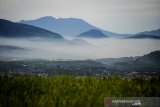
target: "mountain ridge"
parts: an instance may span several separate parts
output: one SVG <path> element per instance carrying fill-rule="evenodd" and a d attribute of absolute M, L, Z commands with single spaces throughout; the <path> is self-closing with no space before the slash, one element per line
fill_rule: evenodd
<path fill-rule="evenodd" d="M 57 19 L 51 16 L 44 16 L 46 17 L 41 17 L 37 19 L 33 20 L 22 20 L 17 23 L 22 23 L 31 25 L 46 29 L 60 34 L 64 36 L 76 36 L 81 33 L 84 32 L 85 32 L 92 29 L 96 29 L 101 31 L 106 35 L 110 37 L 121 37 L 119 36 L 124 37 L 129 36 L 129 34 L 120 34 L 104 30 L 100 28 L 96 27 L 95 26 L 90 24 L 82 19 L 74 18 L 57 18 Z"/>
<path fill-rule="evenodd" d="M 151 35 L 143 34 L 139 34 L 129 37 L 126 38 L 137 39 L 160 39 L 160 36 Z"/>
<path fill-rule="evenodd" d="M 41 37 L 48 38 L 61 39 L 65 39 L 62 36 L 56 33 L 49 31 L 48 30 L 37 27 L 30 25 L 23 24 L 19 23 L 12 22 L 8 20 L 2 19 L 0 19 L 0 36 L 3 37 Z"/>
<path fill-rule="evenodd" d="M 152 35 L 160 37 L 160 29 L 155 29 L 157 30 L 146 31 L 138 33 L 136 34 L 141 34 Z"/>

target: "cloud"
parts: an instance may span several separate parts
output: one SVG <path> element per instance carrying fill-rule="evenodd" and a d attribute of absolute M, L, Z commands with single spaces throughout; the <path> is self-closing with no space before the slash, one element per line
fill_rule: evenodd
<path fill-rule="evenodd" d="M 87 39 L 88 42 L 93 45 L 86 46 L 81 44 L 77 45 L 69 45 L 56 43 L 55 41 L 47 41 L 41 40 L 37 41 L 30 39 L 8 39 L 0 38 L 0 46 L 4 46 L 17 47 L 17 49 L 13 50 L 14 48 L 11 49 L 11 51 L 7 49 L 5 52 L 4 47 L 0 52 L 0 56 L 3 57 L 8 57 L 21 59 L 26 58 L 32 59 L 36 58 L 40 58 L 52 60 L 63 59 L 63 60 L 72 59 L 93 59 L 102 58 L 121 57 L 140 56 L 152 52 L 150 51 L 160 50 L 160 42 L 159 40 L 147 39 L 133 40 L 135 39 L 97 39 L 99 40 L 93 39 Z"/>

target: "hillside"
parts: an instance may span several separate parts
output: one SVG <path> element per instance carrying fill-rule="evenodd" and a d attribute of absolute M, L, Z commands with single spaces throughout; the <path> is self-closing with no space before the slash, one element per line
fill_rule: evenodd
<path fill-rule="evenodd" d="M 113 58 L 106 58 L 94 60 L 77 60 L 59 61 L 39 60 L 31 59 L 33 60 L 23 60 L 17 61 L 11 60 L 11 57 L 6 63 L 6 59 L 5 61 L 0 61 L 0 71 L 3 72 L 7 72 L 11 71 L 14 73 L 32 74 L 32 73 L 36 75 L 43 74 L 43 73 L 49 75 L 79 75 L 77 76 L 84 75 L 100 75 L 104 76 L 109 75 L 128 75 L 136 72 L 136 73 L 138 77 L 144 75 L 152 75 L 159 76 L 160 74 L 159 70 L 160 68 L 160 51 L 155 51 L 148 54 L 142 56 L 134 57 Z"/>
<path fill-rule="evenodd" d="M 99 30 L 95 29 L 94 29 L 87 31 L 78 35 L 77 37 L 82 38 L 107 38 L 109 36 L 107 36 Z"/>
<path fill-rule="evenodd" d="M 64 38 L 60 35 L 56 33 L 54 33 L 50 31 L 44 29 L 29 25 L 17 23 L 12 22 L 7 20 L 1 19 L 0 20 L 0 37 L 5 37 L 9 38 L 22 37 L 20 38 L 29 37 L 38 37 L 49 38 L 58 39 L 62 39 Z"/>
<path fill-rule="evenodd" d="M 160 29 L 158 29 L 156 30 L 146 31 L 138 33 L 136 34 L 143 34 L 148 35 L 152 35 L 160 37 Z"/>
<path fill-rule="evenodd" d="M 96 60 L 96 61 L 106 65 L 106 67 L 109 67 L 107 68 L 114 70 L 112 71 L 125 72 L 133 72 L 131 71 L 142 72 L 151 73 L 151 75 L 154 71 L 155 72 L 159 73 L 160 65 L 160 51 L 156 51 L 152 52 L 143 56 L 133 57 L 116 58 L 112 58 L 100 59 Z"/>
<path fill-rule="evenodd" d="M 143 34 L 139 34 L 134 36 L 128 37 L 126 38 L 139 39 L 160 39 L 160 36 L 151 35 Z"/>

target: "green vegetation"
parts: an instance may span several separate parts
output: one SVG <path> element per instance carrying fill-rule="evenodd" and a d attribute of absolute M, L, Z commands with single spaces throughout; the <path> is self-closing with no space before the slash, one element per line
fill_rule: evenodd
<path fill-rule="evenodd" d="M 0 107 L 18 107 L 22 106 L 37 107 L 75 107 L 73 106 L 80 107 L 103 107 L 104 101 L 104 97 L 109 97 L 113 96 L 120 97 L 128 97 L 135 96 L 139 97 L 150 96 L 160 96 L 160 79 L 158 78 L 151 78 L 147 77 L 143 78 L 132 78 L 108 77 L 93 77 L 83 76 L 79 77 L 73 76 L 57 76 L 49 77 L 27 76 L 1 76 L 0 79 Z"/>

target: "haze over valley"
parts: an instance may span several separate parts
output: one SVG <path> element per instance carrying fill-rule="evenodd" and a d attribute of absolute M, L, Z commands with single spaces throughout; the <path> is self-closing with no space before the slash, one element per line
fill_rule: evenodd
<path fill-rule="evenodd" d="M 112 58 L 110 57 L 117 58 L 121 57 L 140 56 L 146 54 L 153 51 L 160 50 L 160 42 L 159 40 L 149 39 L 139 39 L 141 40 L 127 39 L 101 39 L 95 40 L 97 39 L 87 39 L 86 38 L 85 43 L 87 42 L 89 44 L 84 44 L 84 42 L 81 42 L 77 44 L 68 42 L 51 40 L 38 39 L 31 39 L 33 38 L 27 39 L 15 39 L 1 38 L 0 41 L 0 47 L 6 48 L 7 49 L 0 50 L 0 55 L 4 57 L 11 57 L 12 59 L 16 58 L 20 59 L 27 58 L 32 59 L 39 58 L 51 60 L 55 60 L 62 59 L 60 60 L 77 59 L 88 59 L 107 58 Z M 8 46 L 13 46 L 18 48 L 7 48 L 7 45 Z"/>
<path fill-rule="evenodd" d="M 44 29 L 47 25 L 48 21 L 50 21 L 54 24 L 54 17 L 43 17 L 43 23 L 47 24 L 43 28 L 43 24 L 40 29 L 39 26 L 33 26 L 36 21 L 35 21 L 29 25 L 25 24 L 17 23 L 5 20 L 0 19 L 0 37 L 1 35 L 0 44 L 0 55 L 4 60 L 5 58 L 12 59 L 35 59 L 60 60 L 82 60 L 87 59 L 110 58 L 128 57 L 133 56 L 141 56 L 148 53 L 153 51 L 160 50 L 160 29 L 146 32 L 141 32 L 133 35 L 128 35 L 128 36 L 120 34 L 112 33 L 106 33 L 107 31 L 98 29 L 100 28 L 93 29 L 92 25 L 88 24 L 86 22 L 82 25 L 80 21 L 85 22 L 79 19 L 57 19 L 65 21 L 56 21 L 56 25 L 60 27 L 60 28 L 56 28 L 56 26 L 50 28 L 55 29 L 60 29 L 64 31 L 55 32 Z M 63 35 L 65 29 L 64 29 L 59 26 L 67 27 L 72 25 L 76 29 L 75 31 L 70 29 L 70 34 L 72 33 L 76 35 L 69 36 L 67 32 Z M 86 32 L 82 32 L 76 28 L 76 25 L 83 28 Z M 83 27 L 83 26 L 90 26 L 89 28 Z M 42 23 L 39 21 L 36 23 Z M 65 23 L 69 23 L 66 26 Z M 148 34 L 150 36 L 144 36 Z M 74 26 L 73 22 L 76 23 Z M 28 23 L 27 21 L 24 23 Z"/>

